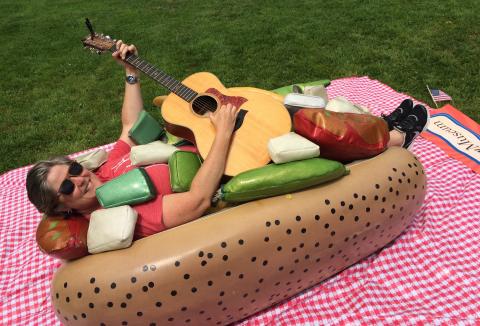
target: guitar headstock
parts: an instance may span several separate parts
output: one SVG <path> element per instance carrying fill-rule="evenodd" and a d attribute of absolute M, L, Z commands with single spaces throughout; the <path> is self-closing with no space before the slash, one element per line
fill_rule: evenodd
<path fill-rule="evenodd" d="M 82 40 L 84 47 L 89 49 L 93 52 L 95 52 L 99 54 L 110 51 L 112 48 L 114 49 L 116 41 L 109 36 L 107 35 L 99 34 L 95 33 L 89 35 L 83 39 Z"/>
<path fill-rule="evenodd" d="M 85 21 L 86 26 L 90 32 L 90 35 L 81 40 L 85 48 L 89 48 L 93 52 L 100 54 L 107 51 L 114 50 L 115 43 L 116 41 L 111 39 L 110 36 L 106 36 L 102 34 L 98 34 L 94 32 L 93 26 L 88 18 L 86 18 Z"/>

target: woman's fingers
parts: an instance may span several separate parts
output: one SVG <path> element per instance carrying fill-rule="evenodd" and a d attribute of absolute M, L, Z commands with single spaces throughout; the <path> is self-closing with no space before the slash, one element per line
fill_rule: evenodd
<path fill-rule="evenodd" d="M 131 44 L 129 45 L 122 42 L 124 41 L 120 40 L 119 39 L 116 43 L 116 50 L 112 55 L 123 60 L 125 60 L 126 57 L 128 53 L 132 53 L 136 55 L 138 54 L 138 52 L 135 46 L 136 45 Z"/>

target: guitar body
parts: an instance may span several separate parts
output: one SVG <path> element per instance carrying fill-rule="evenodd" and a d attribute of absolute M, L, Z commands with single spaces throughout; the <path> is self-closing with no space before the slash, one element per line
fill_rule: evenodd
<path fill-rule="evenodd" d="M 219 110 L 221 105 L 232 104 L 244 110 L 244 117 L 233 135 L 229 153 L 227 159 L 225 174 L 229 176 L 233 176 L 244 171 L 263 166 L 271 160 L 268 151 L 268 141 L 272 138 L 288 133 L 291 129 L 291 122 L 290 115 L 281 102 L 276 100 L 263 91 L 252 88 L 245 88 L 241 90 L 227 89 L 216 76 L 210 73 L 202 72 L 191 75 L 181 83 L 198 93 L 197 99 L 189 103 L 174 93 L 169 94 L 163 103 L 161 111 L 167 130 L 174 135 L 187 139 L 195 143 L 202 158 L 206 157 L 212 146 L 215 136 L 215 129 L 207 115 L 198 111 L 198 106 L 205 102 L 216 101 L 215 105 Z"/>

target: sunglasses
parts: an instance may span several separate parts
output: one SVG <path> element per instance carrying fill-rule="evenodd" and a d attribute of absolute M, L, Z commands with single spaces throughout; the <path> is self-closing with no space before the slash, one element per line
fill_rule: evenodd
<path fill-rule="evenodd" d="M 75 188 L 75 186 L 73 182 L 68 178 L 62 182 L 58 191 L 58 194 L 68 195 L 72 194 Z M 79 176 L 83 171 L 83 166 L 74 160 L 70 165 L 68 171 L 68 173 L 69 177 Z"/>

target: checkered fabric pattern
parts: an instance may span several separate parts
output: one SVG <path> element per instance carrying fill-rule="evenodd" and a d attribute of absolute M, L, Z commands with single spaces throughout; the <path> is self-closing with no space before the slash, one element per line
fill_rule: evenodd
<path fill-rule="evenodd" d="M 239 323 L 243 326 L 256 325 L 393 324 L 454 324 L 469 325 L 480 324 L 480 185 L 480 176 L 459 162 L 449 157 L 433 143 L 419 137 L 411 149 L 423 164 L 428 178 L 428 191 L 424 204 L 409 227 L 396 241 L 379 252 L 366 258 L 337 275 L 275 306 L 261 312 Z M 49 286 L 53 273 L 59 265 L 58 261 L 41 253 L 36 246 L 35 231 L 41 216 L 28 201 L 25 190 L 25 178 L 29 167 L 23 167 L 0 176 L 0 325 L 61 325 L 55 318 L 50 301 Z M 353 102 L 369 107 L 375 115 L 392 111 L 406 96 L 377 81 L 364 76 L 334 80 L 328 88 L 329 98 L 341 95 Z"/>

